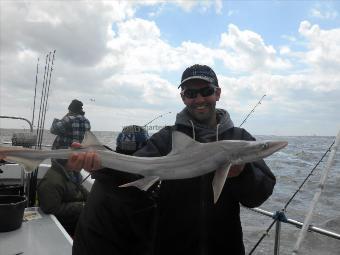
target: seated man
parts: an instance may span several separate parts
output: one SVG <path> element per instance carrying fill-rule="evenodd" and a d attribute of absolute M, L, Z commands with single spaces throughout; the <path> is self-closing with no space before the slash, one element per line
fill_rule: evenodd
<path fill-rule="evenodd" d="M 82 186 L 80 173 L 76 171 L 72 171 L 68 167 L 57 160 L 53 160 L 52 165 L 38 185 L 37 190 L 40 208 L 46 213 L 54 214 L 63 226 L 70 236 L 73 236 L 78 219 L 87 199 L 88 191 Z"/>

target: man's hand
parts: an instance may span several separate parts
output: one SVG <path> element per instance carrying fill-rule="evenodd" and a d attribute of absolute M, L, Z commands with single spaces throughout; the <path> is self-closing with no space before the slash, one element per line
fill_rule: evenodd
<path fill-rule="evenodd" d="M 232 177 L 236 177 L 244 170 L 244 166 L 246 165 L 243 164 L 241 165 L 233 165 L 231 166 L 228 174 L 228 178 Z"/>
<path fill-rule="evenodd" d="M 78 172 L 82 169 L 83 169 L 89 172 L 95 171 L 101 169 L 101 162 L 100 158 L 98 154 L 94 152 L 80 152 L 76 153 L 77 152 L 70 154 L 70 155 L 66 164 L 66 169 L 72 171 L 78 171 Z M 82 146 L 78 143 L 72 143 L 71 148 L 79 148 Z"/>

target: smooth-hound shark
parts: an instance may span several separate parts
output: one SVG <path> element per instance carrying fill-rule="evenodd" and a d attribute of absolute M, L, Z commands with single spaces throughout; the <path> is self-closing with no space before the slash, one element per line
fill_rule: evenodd
<path fill-rule="evenodd" d="M 6 160 L 24 165 L 27 172 L 30 172 L 37 168 L 42 161 L 49 158 L 67 159 L 71 153 L 87 151 L 94 151 L 99 155 L 102 167 L 109 168 L 125 172 L 141 175 L 145 177 L 136 181 L 122 185 L 121 187 L 134 186 L 142 190 L 146 190 L 159 180 L 166 180 L 192 178 L 216 171 L 213 181 L 214 201 L 216 203 L 222 190 L 231 165 L 236 164 L 243 164 L 256 161 L 264 158 L 285 147 L 288 143 L 285 141 L 255 141 L 233 140 L 225 140 L 207 143 L 201 143 L 178 131 L 173 131 L 172 136 L 172 150 L 168 155 L 159 157 L 138 157 L 121 154 L 108 150 L 100 143 L 92 132 L 86 132 L 80 148 L 76 149 L 42 150 L 37 150 L 24 148 L 4 147 L 0 147 L 0 157 L 5 157 Z"/>

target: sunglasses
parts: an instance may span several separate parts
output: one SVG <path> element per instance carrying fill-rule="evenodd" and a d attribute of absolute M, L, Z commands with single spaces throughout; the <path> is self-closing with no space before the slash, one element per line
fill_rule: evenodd
<path fill-rule="evenodd" d="M 205 88 L 197 89 L 186 89 L 181 92 L 182 95 L 188 98 L 192 99 L 197 97 L 198 93 L 203 97 L 207 97 L 213 95 L 215 92 L 215 88 L 213 87 L 203 87 Z"/>

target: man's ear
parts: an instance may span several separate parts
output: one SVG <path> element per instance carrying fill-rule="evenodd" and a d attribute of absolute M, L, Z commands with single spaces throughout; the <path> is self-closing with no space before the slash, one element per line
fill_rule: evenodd
<path fill-rule="evenodd" d="M 181 90 L 180 94 L 182 101 L 185 102 L 184 100 L 185 98 L 183 94 L 182 95 L 182 91 Z"/>
<path fill-rule="evenodd" d="M 215 92 L 216 100 L 217 101 L 219 101 L 221 94 L 221 88 L 219 87 L 217 87 Z"/>
<path fill-rule="evenodd" d="M 182 92 L 183 92 L 183 88 L 182 88 L 180 93 L 179 91 L 179 93 L 181 97 L 183 102 L 184 102 L 184 96 Z"/>

